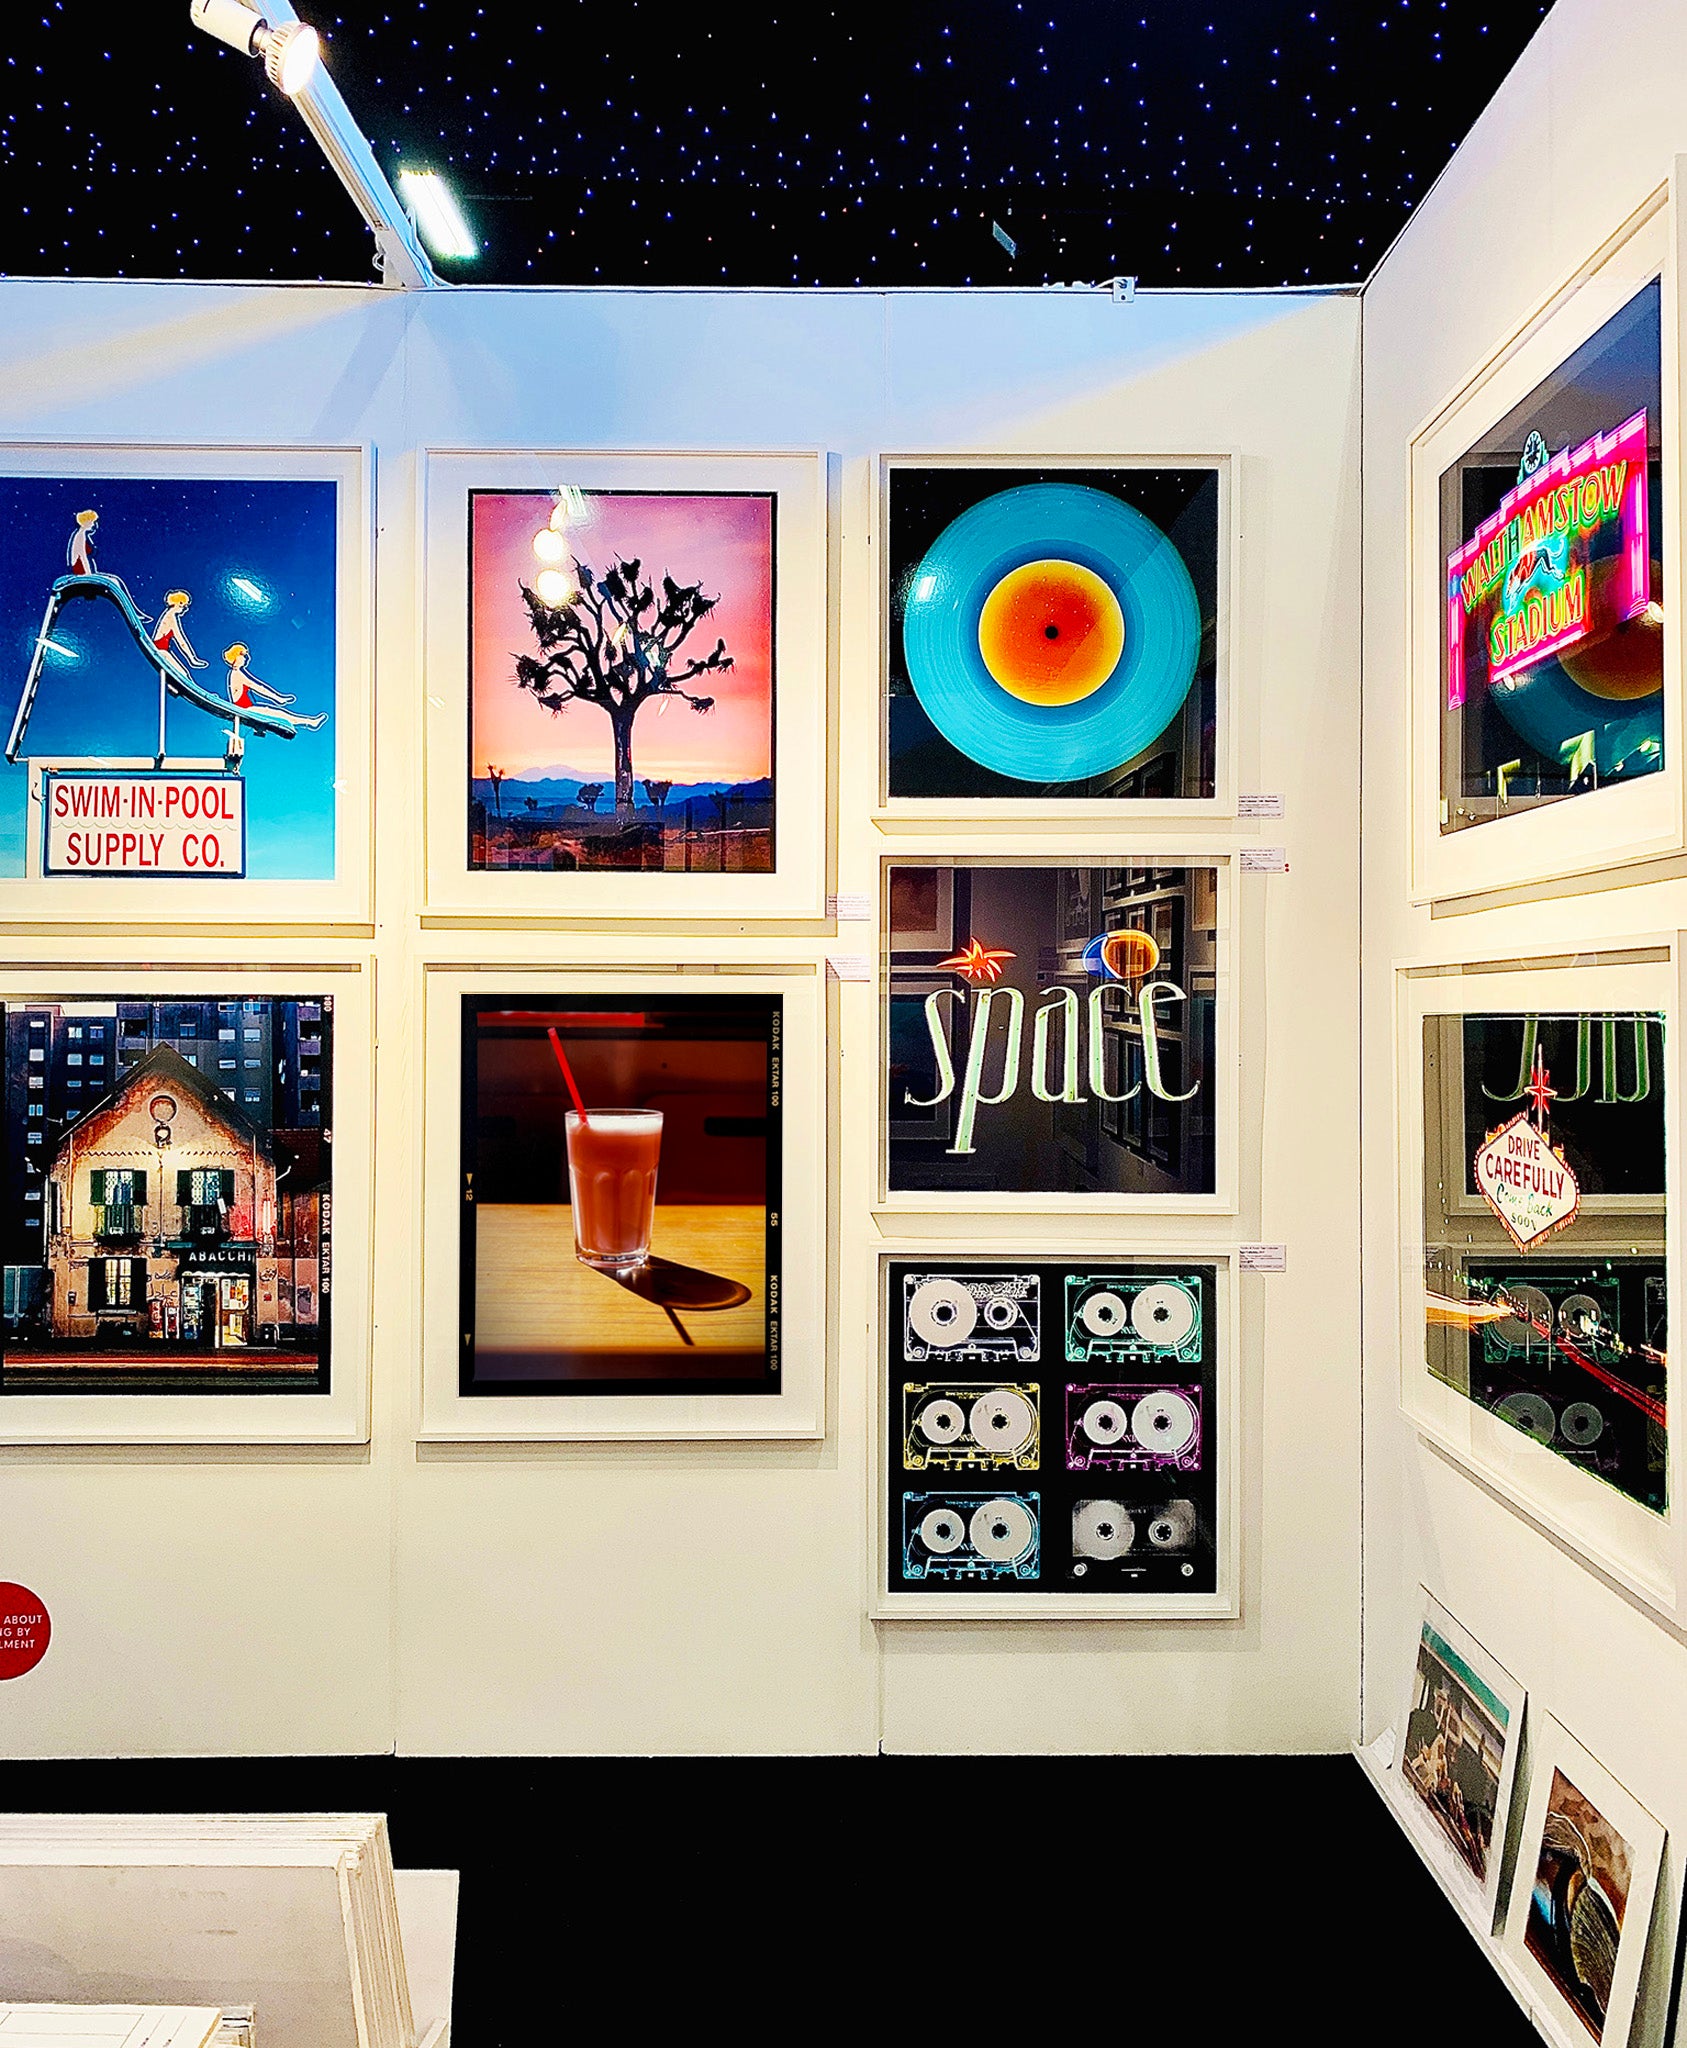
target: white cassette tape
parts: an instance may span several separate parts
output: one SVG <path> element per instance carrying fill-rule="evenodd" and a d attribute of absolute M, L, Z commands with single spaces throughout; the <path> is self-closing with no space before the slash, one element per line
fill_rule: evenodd
<path fill-rule="evenodd" d="M 1111 1567 L 1128 1565 L 1133 1571 L 1147 1557 L 1183 1554 L 1194 1549 L 1200 1525 L 1195 1503 L 1183 1498 L 1155 1504 L 1129 1503 L 1116 1498 L 1081 1498 L 1074 1503 L 1071 1534 L 1072 1576 L 1082 1578 Z M 1183 1565 L 1184 1576 L 1192 1576 L 1193 1566 Z"/>
<path fill-rule="evenodd" d="M 1005 1272 L 932 1272 L 905 1274 L 903 1286 L 904 1358 L 910 1363 L 1034 1363 L 1038 1357 L 1040 1337 L 1040 1283 L 1036 1274 Z"/>

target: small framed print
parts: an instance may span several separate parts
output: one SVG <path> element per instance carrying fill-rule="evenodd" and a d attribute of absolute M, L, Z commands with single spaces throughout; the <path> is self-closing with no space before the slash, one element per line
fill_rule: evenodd
<path fill-rule="evenodd" d="M 429 453 L 425 466 L 427 721 L 427 911 L 446 916 L 819 917 L 823 915 L 827 704 L 825 459 L 818 453 L 613 453 L 580 451 Z"/>
<path fill-rule="evenodd" d="M 1392 1769 L 1403 1790 L 1416 1833 L 1448 1882 L 1456 1887 L 1484 1935 L 1494 1929 L 1513 1789 L 1521 1748 L 1525 1695 L 1522 1688 L 1425 1590 Z"/>
<path fill-rule="evenodd" d="M 880 463 L 879 532 L 884 626 L 882 800 L 890 815 L 945 817 L 958 805 L 981 814 L 1108 818 L 1233 813 L 1227 611 L 1230 576 L 1230 462 L 1226 456 L 1102 460 L 885 456 Z"/>
<path fill-rule="evenodd" d="M 817 1437 L 824 1431 L 825 1090 L 819 978 L 808 968 L 722 970 L 701 961 L 695 968 L 559 970 L 432 965 L 425 970 L 427 1312 L 422 1429 L 425 1438 L 550 1440 Z"/>
<path fill-rule="evenodd" d="M 1493 1488 L 1651 1602 L 1673 1613 L 1681 1584 L 1678 1433 L 1669 1427 L 1668 1308 L 1680 1282 L 1667 1205 L 1671 1155 L 1677 1143 L 1676 970 L 1667 944 L 1567 965 L 1466 964 L 1399 971 L 1397 1047 L 1402 1143 L 1400 1190 L 1402 1399 L 1419 1429 Z"/>
<path fill-rule="evenodd" d="M 371 917 L 370 465 L 362 448 L 173 448 L 10 444 L 0 450 L 0 636 L 17 657 L 0 685 L 6 737 L 0 768 L 0 910 L 15 920 L 363 924 Z"/>
<path fill-rule="evenodd" d="M 1133 871 L 1087 867 L 1076 853 L 1055 863 L 1015 858 L 884 864 L 888 975 L 883 994 L 882 1199 L 888 1210 L 1115 1207 L 1224 1212 L 1233 1206 L 1235 1125 L 1234 1019 L 1229 966 L 1229 860 L 1215 854 Z M 945 904 L 941 931 L 933 930 L 933 902 Z"/>
<path fill-rule="evenodd" d="M 1679 560 L 1677 228 L 1670 196 L 1661 189 L 1550 305 L 1415 436 L 1411 452 L 1413 895 L 1420 902 L 1568 875 L 1666 853 L 1682 845 L 1681 662 L 1674 624 Z"/>
<path fill-rule="evenodd" d="M 1571 2043 L 1590 2037 L 1603 2048 L 1624 2048 L 1632 2037 L 1641 1974 L 1651 1930 L 1665 1843 L 1664 1827 L 1551 1716 L 1542 1714 L 1533 1725 L 1530 1790 L 1503 1937 L 1504 1954 L 1524 1979 L 1558 2038 Z"/>
<path fill-rule="evenodd" d="M 873 1508 L 873 1614 L 878 1618 L 1095 1619 L 1233 1616 L 1237 1611 L 1237 1461 L 1233 1452 L 1235 1330 L 1230 1254 L 1206 1251 L 1123 1258 L 1004 1247 L 981 1259 L 903 1245 L 876 1255 L 877 1378 Z"/>
<path fill-rule="evenodd" d="M 5 1094 L 0 1126 L 5 1287 L 0 1310 L 0 1443 L 365 1442 L 369 1432 L 372 1036 L 369 976 L 362 964 L 269 966 L 184 962 L 168 968 L 57 961 L 0 972 Z"/>

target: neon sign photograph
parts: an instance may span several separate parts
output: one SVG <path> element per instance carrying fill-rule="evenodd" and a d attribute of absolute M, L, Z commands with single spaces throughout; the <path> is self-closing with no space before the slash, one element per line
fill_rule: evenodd
<path fill-rule="evenodd" d="M 1658 771 L 1664 766 L 1663 633 L 1666 599 L 1662 536 L 1661 300 L 1650 284 L 1480 439 L 1440 480 L 1444 577 L 1441 661 L 1441 833 L 1457 832 L 1537 805 L 1577 797 Z"/>

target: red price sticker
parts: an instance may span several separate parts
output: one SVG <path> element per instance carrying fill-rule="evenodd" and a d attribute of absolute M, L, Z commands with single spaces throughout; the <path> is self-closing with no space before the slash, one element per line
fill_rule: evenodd
<path fill-rule="evenodd" d="M 44 1603 L 25 1586 L 0 1580 L 0 1681 L 17 1678 L 33 1670 L 46 1654 L 51 1636 L 51 1620 Z"/>

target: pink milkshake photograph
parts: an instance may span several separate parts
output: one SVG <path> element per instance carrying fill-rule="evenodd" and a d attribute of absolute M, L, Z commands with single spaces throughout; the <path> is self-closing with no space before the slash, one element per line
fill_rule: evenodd
<path fill-rule="evenodd" d="M 463 998 L 462 1394 L 778 1392 L 778 1209 L 781 1000 L 776 994 Z"/>

